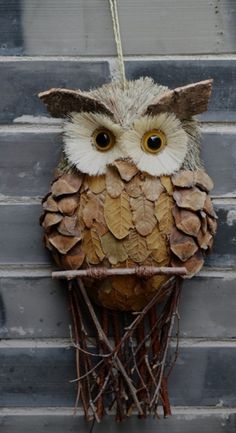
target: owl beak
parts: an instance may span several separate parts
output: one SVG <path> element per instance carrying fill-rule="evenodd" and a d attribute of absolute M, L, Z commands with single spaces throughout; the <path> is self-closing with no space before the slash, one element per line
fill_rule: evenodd
<path fill-rule="evenodd" d="M 133 161 L 129 158 L 125 159 L 120 159 L 115 161 L 112 165 L 116 167 L 119 173 L 121 178 L 128 181 L 138 172 L 138 168 L 134 165 Z"/>

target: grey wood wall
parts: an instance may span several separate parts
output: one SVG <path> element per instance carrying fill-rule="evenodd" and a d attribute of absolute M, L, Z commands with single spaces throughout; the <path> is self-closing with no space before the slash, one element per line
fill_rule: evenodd
<path fill-rule="evenodd" d="M 36 96 L 39 91 L 58 86 L 87 89 L 109 81 L 116 73 L 114 44 L 107 0 L 0 0 L 0 274 L 0 424 L 2 433 L 43 432 L 88 432 L 89 428 L 80 415 L 72 417 L 75 389 L 70 380 L 75 378 L 74 353 L 70 347 L 69 332 L 70 317 L 67 306 L 66 290 L 63 284 L 50 280 L 52 264 L 42 245 L 42 234 L 38 224 L 40 212 L 40 199 L 46 192 L 61 150 L 60 123 L 50 120 Z M 235 338 L 236 276 L 236 128 L 235 123 L 236 101 L 235 83 L 236 75 L 236 0 L 118 0 L 128 79 L 148 74 L 157 81 L 172 87 L 210 77 L 214 77 L 214 90 L 209 112 L 202 116 L 203 126 L 202 154 L 207 170 L 215 182 L 213 197 L 219 220 L 219 228 L 213 252 L 199 276 L 185 284 L 181 304 L 181 328 L 180 355 L 170 381 L 170 394 L 174 416 L 167 420 L 137 421 L 135 417 L 117 427 L 109 417 L 94 432 L 152 432 L 185 433 L 198 432 L 233 433 L 236 420 L 236 342 Z"/>

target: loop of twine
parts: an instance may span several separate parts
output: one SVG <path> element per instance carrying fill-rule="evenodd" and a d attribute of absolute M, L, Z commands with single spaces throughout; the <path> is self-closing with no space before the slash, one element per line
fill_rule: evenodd
<path fill-rule="evenodd" d="M 113 30 L 116 44 L 118 60 L 120 76 L 121 76 L 121 80 L 124 90 L 126 86 L 125 68 L 123 52 L 120 31 L 119 20 L 118 13 L 117 4 L 116 0 L 109 0 L 111 14 L 112 18 Z"/>

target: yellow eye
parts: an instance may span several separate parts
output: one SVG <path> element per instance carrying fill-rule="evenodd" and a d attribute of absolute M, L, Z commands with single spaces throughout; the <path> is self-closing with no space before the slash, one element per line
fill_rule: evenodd
<path fill-rule="evenodd" d="M 157 129 L 153 129 L 153 130 L 146 132 L 143 136 L 141 141 L 141 145 L 143 150 L 148 153 L 156 154 L 160 152 L 166 145 L 166 135 L 161 131 Z"/>
<path fill-rule="evenodd" d="M 111 149 L 114 145 L 116 140 L 114 135 L 112 132 L 105 128 L 101 128 L 95 130 L 92 136 L 93 142 L 93 143 L 99 151 L 107 151 Z"/>

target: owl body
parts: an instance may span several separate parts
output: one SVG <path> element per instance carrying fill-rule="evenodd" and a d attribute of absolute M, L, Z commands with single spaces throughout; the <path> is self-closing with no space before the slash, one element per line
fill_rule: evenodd
<path fill-rule="evenodd" d="M 196 122 L 180 108 L 176 91 L 174 100 L 166 87 L 155 85 L 149 78 L 128 83 L 125 91 L 117 84 L 111 84 L 91 92 L 61 91 L 54 89 L 41 95 L 53 115 L 70 115 L 64 126 L 64 157 L 50 191 L 43 201 L 44 212 L 41 222 L 45 232 L 45 243 L 61 269 L 84 269 L 96 266 L 105 268 L 149 266 L 186 266 L 188 278 L 200 270 L 204 263 L 203 254 L 210 249 L 216 229 L 216 217 L 208 194 L 213 185 L 208 175 L 203 171 L 199 156 L 198 129 Z M 141 310 L 159 290 L 160 295 L 158 301 L 162 301 L 166 295 L 161 286 L 170 278 L 164 274 L 148 278 L 136 276 L 114 276 L 99 280 L 86 279 L 86 288 L 94 301 L 110 309 L 125 310 Z M 191 107 L 191 98 L 185 94 L 185 99 Z"/>

